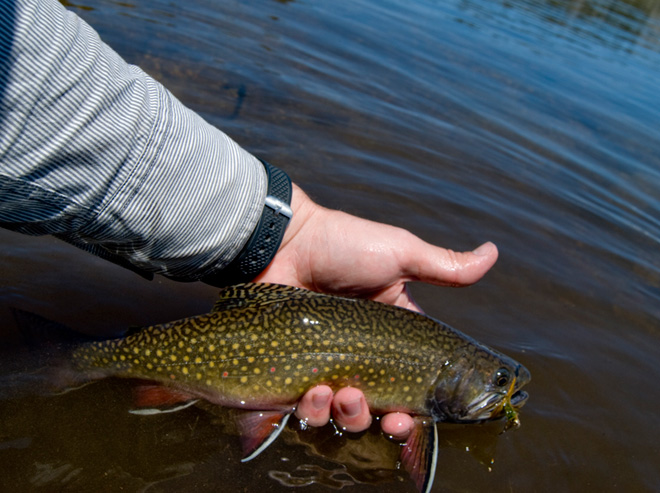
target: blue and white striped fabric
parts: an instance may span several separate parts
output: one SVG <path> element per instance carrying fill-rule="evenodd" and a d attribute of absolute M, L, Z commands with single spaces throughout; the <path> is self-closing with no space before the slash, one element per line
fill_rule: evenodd
<path fill-rule="evenodd" d="M 259 161 L 183 105 L 161 85 L 135 66 L 129 65 L 100 40 L 94 29 L 54 0 L 0 0 L 0 226 L 27 234 L 50 234 L 116 262 L 142 270 L 193 281 L 222 268 L 236 256 L 252 232 L 262 212 L 267 185 L 265 171 Z"/>

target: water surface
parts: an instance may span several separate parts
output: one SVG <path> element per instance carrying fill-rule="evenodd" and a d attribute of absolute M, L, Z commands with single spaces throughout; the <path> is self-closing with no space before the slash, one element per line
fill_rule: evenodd
<path fill-rule="evenodd" d="M 461 250 L 492 239 L 502 254 L 494 270 L 477 286 L 461 290 L 414 286 L 418 300 L 428 313 L 519 359 L 534 374 L 519 430 L 499 436 L 491 426 L 442 428 L 441 458 L 434 491 L 657 491 L 660 487 L 660 451 L 656 412 L 660 404 L 660 259 L 660 104 L 656 85 L 660 68 L 660 3 L 654 1 L 482 0 L 238 1 L 191 0 L 187 2 L 82 0 L 68 4 L 125 58 L 155 76 L 187 104 L 254 153 L 283 168 L 320 203 L 407 228 L 431 242 Z M 403 473 L 392 470 L 391 449 L 376 445 L 356 453 L 370 467 L 341 469 L 345 456 L 328 461 L 312 454 L 312 444 L 328 455 L 354 449 L 354 440 L 326 432 L 288 435 L 255 461 L 241 465 L 238 443 L 224 415 L 197 408 L 149 419 L 130 415 L 130 390 L 124 382 L 108 381 L 60 396 L 19 398 L 6 396 L 0 402 L 0 484 L 3 490 L 84 491 L 215 491 L 230 483 L 233 491 L 289 491 L 282 483 L 316 481 L 307 490 L 415 491 Z M 164 280 L 147 281 L 50 238 L 29 238 L 1 230 L 0 325 L 4 352 L 15 353 L 19 338 L 8 307 L 21 307 L 83 331 L 110 334 L 130 325 L 153 324 L 207 311 L 216 296 L 213 288 Z"/>

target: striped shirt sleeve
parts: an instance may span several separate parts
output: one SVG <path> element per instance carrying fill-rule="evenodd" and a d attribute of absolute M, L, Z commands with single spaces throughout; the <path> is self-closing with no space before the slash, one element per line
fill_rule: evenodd
<path fill-rule="evenodd" d="M 0 226 L 32 235 L 52 234 L 79 247 L 141 272 L 156 273 L 184 280 L 195 280 L 220 270 L 236 256 L 253 231 L 263 209 L 267 179 L 261 163 L 224 134 L 181 104 L 169 91 L 138 68 L 128 64 L 100 40 L 94 29 L 54 0 L 3 0 L 0 4 Z"/>

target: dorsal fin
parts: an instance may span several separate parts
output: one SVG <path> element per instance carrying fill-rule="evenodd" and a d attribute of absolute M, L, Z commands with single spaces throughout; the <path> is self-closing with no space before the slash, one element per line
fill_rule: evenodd
<path fill-rule="evenodd" d="M 296 287 L 276 284 L 260 283 L 245 283 L 224 288 L 220 293 L 220 298 L 215 304 L 212 311 L 219 311 L 250 306 L 260 306 L 293 299 L 303 299 L 316 296 L 324 296 L 317 293 Z"/>

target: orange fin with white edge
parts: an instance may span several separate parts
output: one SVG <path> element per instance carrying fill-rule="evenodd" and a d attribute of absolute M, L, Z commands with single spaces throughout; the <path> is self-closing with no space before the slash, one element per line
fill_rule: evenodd
<path fill-rule="evenodd" d="M 245 462 L 252 460 L 267 448 L 270 444 L 274 442 L 285 427 L 291 413 L 286 413 L 279 411 L 247 411 L 239 414 L 237 418 L 237 422 L 241 435 L 241 441 L 243 446 L 244 458 L 240 461 Z"/>
<path fill-rule="evenodd" d="M 435 422 L 430 418 L 415 417 L 415 426 L 411 434 L 406 443 L 402 444 L 402 449 L 400 453 L 400 459 L 404 468 L 410 475 L 421 493 L 427 493 L 431 490 L 434 480 L 437 465 L 438 447 L 438 441 L 437 428 Z"/>
<path fill-rule="evenodd" d="M 133 393 L 135 404 L 137 408 L 129 411 L 131 414 L 144 415 L 152 415 L 166 413 L 176 412 L 191 406 L 195 404 L 198 400 L 192 395 L 180 390 L 171 388 L 154 382 L 145 381 L 140 383 L 133 388 Z"/>

